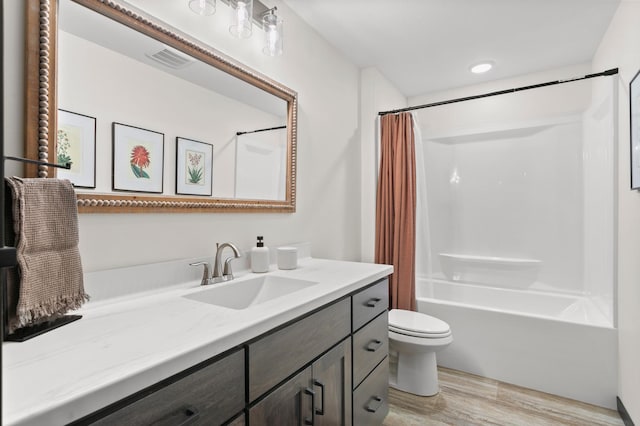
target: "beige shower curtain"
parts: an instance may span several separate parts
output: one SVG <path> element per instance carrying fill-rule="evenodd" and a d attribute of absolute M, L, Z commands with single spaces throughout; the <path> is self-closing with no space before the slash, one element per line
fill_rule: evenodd
<path fill-rule="evenodd" d="M 415 253 L 416 199 L 415 146 L 412 117 L 410 113 L 382 115 L 380 128 L 381 142 L 380 169 L 378 181 L 376 209 L 376 230 L 375 263 L 394 265 L 394 272 L 389 280 L 390 309 L 398 309 L 415 310 Z"/>

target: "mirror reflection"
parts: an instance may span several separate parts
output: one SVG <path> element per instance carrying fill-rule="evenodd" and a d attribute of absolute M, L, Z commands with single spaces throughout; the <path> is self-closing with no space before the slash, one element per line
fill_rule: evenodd
<path fill-rule="evenodd" d="M 58 115 L 58 157 L 74 155 L 72 170 L 57 173 L 72 180 L 80 192 L 117 194 L 126 191 L 147 192 L 136 180 L 154 181 L 148 192 L 158 192 L 155 188 L 160 188 L 163 195 L 191 195 L 219 199 L 286 200 L 288 158 L 291 148 L 288 142 L 288 102 L 198 59 L 69 0 L 60 0 L 58 15 L 58 108 L 67 116 L 71 114 L 95 118 L 95 185 L 85 184 L 91 173 L 91 146 L 82 146 L 62 152 L 65 137 L 73 142 L 73 123 L 69 125 Z M 120 125 L 129 131 L 116 133 L 114 129 Z M 134 159 L 141 151 L 143 159 Z"/>

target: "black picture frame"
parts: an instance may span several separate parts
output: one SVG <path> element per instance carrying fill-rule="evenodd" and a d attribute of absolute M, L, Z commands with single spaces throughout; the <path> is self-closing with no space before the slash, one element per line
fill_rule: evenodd
<path fill-rule="evenodd" d="M 640 190 L 640 69 L 632 79 L 629 84 L 630 127 L 630 184 L 632 190 Z"/>
<path fill-rule="evenodd" d="M 70 180 L 75 187 L 94 189 L 96 185 L 96 118 L 91 116 L 59 108 L 57 117 L 58 121 L 56 151 L 56 164 L 62 164 L 71 163 L 71 169 L 57 169 L 57 178 Z"/>
<path fill-rule="evenodd" d="M 212 196 L 213 174 L 213 152 L 214 146 L 208 143 L 178 136 L 176 139 L 176 169 L 175 188 L 176 194 L 185 195 L 189 195 Z"/>
<path fill-rule="evenodd" d="M 112 190 L 117 191 L 143 192 L 163 194 L 164 169 L 164 134 L 162 133 L 122 123 L 112 122 Z"/>

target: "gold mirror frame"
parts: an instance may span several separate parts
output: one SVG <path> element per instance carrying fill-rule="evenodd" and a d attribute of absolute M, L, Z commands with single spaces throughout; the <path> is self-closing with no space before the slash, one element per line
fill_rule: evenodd
<path fill-rule="evenodd" d="M 77 204 L 79 213 L 123 213 L 174 212 L 178 213 L 229 212 L 295 212 L 296 195 L 297 93 L 292 90 L 213 49 L 147 16 L 142 16 L 116 1 L 108 0 L 72 0 L 78 3 L 232 75 L 287 102 L 287 136 L 288 146 L 285 201 L 186 197 L 169 195 L 155 196 L 88 193 L 77 193 Z M 25 110 L 25 157 L 55 164 L 57 124 L 56 68 L 57 20 L 57 0 L 27 0 L 26 29 L 25 85 L 26 89 Z M 25 177 L 55 177 L 55 169 L 44 166 L 25 165 Z"/>

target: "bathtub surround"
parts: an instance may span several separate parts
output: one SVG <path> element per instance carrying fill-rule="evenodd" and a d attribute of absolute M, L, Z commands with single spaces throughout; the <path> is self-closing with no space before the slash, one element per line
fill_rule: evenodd
<path fill-rule="evenodd" d="M 380 168 L 376 209 L 376 263 L 394 265 L 394 272 L 390 278 L 390 309 L 402 309 L 415 310 L 415 243 L 416 203 L 415 146 L 413 128 L 413 120 L 410 113 L 384 115 L 381 120 L 381 143 Z"/>
<path fill-rule="evenodd" d="M 424 186 L 418 190 L 419 204 L 427 208 L 418 215 L 422 238 L 417 241 L 418 310 L 448 322 L 457 338 L 437 357 L 442 365 L 611 408 L 615 407 L 616 377 L 616 332 L 614 328 L 613 209 L 611 190 L 614 176 L 613 159 L 616 112 L 616 76 L 606 76 L 418 110 L 424 154 L 416 167 L 424 167 Z M 602 342 L 593 349 L 593 341 Z"/>

